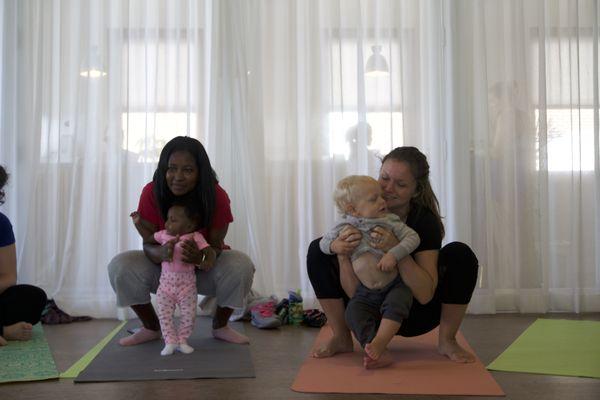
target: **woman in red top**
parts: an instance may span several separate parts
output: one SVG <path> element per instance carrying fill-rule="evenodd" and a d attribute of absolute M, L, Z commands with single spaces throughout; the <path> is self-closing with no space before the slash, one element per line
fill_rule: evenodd
<path fill-rule="evenodd" d="M 140 197 L 138 212 L 142 219 L 152 224 L 154 232 L 163 229 L 168 210 L 174 201 L 186 203 L 195 208 L 201 218 L 200 231 L 218 255 L 213 267 L 198 269 L 196 274 L 198 294 L 217 297 L 217 308 L 213 321 L 213 337 L 233 343 L 248 343 L 248 338 L 226 325 L 234 309 L 244 307 L 244 300 L 251 288 L 254 272 L 253 262 L 243 253 L 231 249 L 223 243 L 229 226 L 233 219 L 227 194 L 220 186 L 205 149 L 198 140 L 187 137 L 176 137 L 167 143 L 161 152 L 158 165 L 152 181 L 145 186 Z M 132 335 L 120 340 L 120 345 L 134 345 L 160 338 L 160 323 L 150 300 L 150 293 L 155 293 L 159 284 L 160 262 L 172 259 L 174 242 L 163 245 L 145 244 L 143 251 L 127 251 L 114 257 L 108 267 L 111 284 L 117 295 L 117 305 L 121 307 L 130 306 L 143 323 L 143 327 Z M 183 245 L 184 262 L 201 265 L 203 254 L 193 241 L 185 241 Z"/>

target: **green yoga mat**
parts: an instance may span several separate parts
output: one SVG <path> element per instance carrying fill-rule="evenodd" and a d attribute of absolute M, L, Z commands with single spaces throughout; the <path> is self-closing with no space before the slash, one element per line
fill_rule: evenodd
<path fill-rule="evenodd" d="M 0 347 L 0 383 L 44 380 L 58 378 L 59 375 L 47 342 L 45 338 L 41 324 L 37 323 L 33 328 L 32 339 L 28 341 L 9 341 L 8 345 Z"/>
<path fill-rule="evenodd" d="M 106 345 L 121 329 L 128 321 L 123 321 L 115 328 L 104 338 L 90 350 L 80 359 L 67 370 L 60 374 L 60 378 L 76 378 L 82 370 L 83 371 L 101 351 Z"/>
<path fill-rule="evenodd" d="M 594 321 L 560 320 L 538 319 L 513 343 L 495 360 L 487 368 L 491 370 L 557 375 L 600 378 L 600 322 Z"/>

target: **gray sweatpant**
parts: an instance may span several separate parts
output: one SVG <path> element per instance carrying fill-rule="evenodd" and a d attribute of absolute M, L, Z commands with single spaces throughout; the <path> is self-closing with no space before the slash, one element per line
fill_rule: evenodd
<path fill-rule="evenodd" d="M 214 267 L 208 271 L 196 270 L 196 283 L 199 294 L 216 297 L 218 306 L 233 308 L 244 308 L 244 299 L 251 289 L 255 268 L 250 258 L 244 253 L 234 250 L 224 250 L 216 260 Z M 149 260 L 141 250 L 125 251 L 115 256 L 108 265 L 108 271 L 110 282 L 116 294 L 118 307 L 150 303 L 150 294 L 155 293 L 159 285 L 161 267 Z"/>
<path fill-rule="evenodd" d="M 398 274 L 396 278 L 382 289 L 370 289 L 366 287 L 361 283 L 358 287 L 354 296 L 349 302 L 346 309 L 345 316 L 347 324 L 362 347 L 371 342 L 376 335 L 382 318 L 400 322 L 408 317 L 409 312 L 412 305 L 413 296 L 411 291 Z"/>

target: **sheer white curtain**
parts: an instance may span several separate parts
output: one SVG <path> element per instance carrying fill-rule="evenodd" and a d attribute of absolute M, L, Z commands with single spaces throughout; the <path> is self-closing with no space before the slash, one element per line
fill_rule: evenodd
<path fill-rule="evenodd" d="M 379 168 L 378 156 L 405 142 L 422 146 L 431 154 L 436 171 L 442 170 L 437 155 L 441 138 L 434 134 L 441 130 L 440 102 L 441 78 L 441 9 L 436 2 L 356 1 L 289 1 L 215 2 L 213 22 L 218 21 L 220 28 L 214 30 L 212 58 L 213 82 L 210 106 L 215 108 L 216 114 L 211 113 L 211 149 L 222 180 L 231 190 L 234 210 L 237 220 L 229 236 L 239 248 L 247 249 L 257 265 L 255 288 L 282 296 L 290 289 L 301 289 L 308 307 L 316 300 L 306 274 L 305 258 L 309 243 L 329 229 L 336 215 L 331 195 L 336 181 L 345 175 L 353 173 L 376 175 Z M 375 46 L 380 46 L 389 66 L 389 76 L 365 77 L 365 65 Z"/>
<path fill-rule="evenodd" d="M 600 311 L 600 255 L 596 250 L 600 241 L 600 187 L 598 121 L 598 1 L 461 1 L 448 3 L 446 13 L 451 39 L 449 44 L 450 74 L 455 91 L 449 107 L 455 117 L 449 135 L 453 143 L 449 152 L 454 160 L 447 173 L 455 177 L 452 181 L 454 207 L 446 209 L 447 223 L 452 236 L 471 239 L 481 263 L 480 282 L 470 308 L 473 312 L 515 311 L 522 312 L 566 311 L 573 312 Z"/>
<path fill-rule="evenodd" d="M 598 40 L 598 9 L 596 1 L 331 1 L 224 0 L 220 1 L 23 1 L 2 2 L 2 77 L 0 161 L 13 174 L 3 211 L 12 219 L 17 236 L 20 280 L 40 284 L 70 312 L 115 316 L 114 296 L 106 275 L 106 264 L 116 252 L 142 246 L 127 216 L 136 207 L 140 188 L 151 178 L 161 146 L 174 135 L 190 135 L 204 142 L 222 184 L 231 197 L 235 220 L 227 236 L 228 244 L 249 254 L 258 268 L 254 286 L 260 293 L 283 295 L 290 289 L 301 289 L 309 307 L 315 300 L 304 269 L 307 245 L 330 227 L 336 215 L 331 197 L 335 181 L 349 173 L 377 175 L 378 157 L 398 145 L 416 145 L 428 155 L 447 230 L 446 241 L 461 240 L 473 246 L 482 264 L 479 284 L 470 308 L 472 312 L 521 311 L 600 311 L 600 258 L 595 249 L 599 241 Z M 364 76 L 367 59 L 378 50 L 386 58 L 390 74 L 376 77 Z M 96 78 L 79 74 L 99 65 Z"/>
<path fill-rule="evenodd" d="M 173 136 L 187 134 L 202 138 L 205 120 L 205 52 L 204 3 L 183 1 L 116 1 L 2 1 L 2 97 L 0 161 L 11 174 L 7 200 L 2 210 L 12 219 L 17 241 L 19 281 L 41 285 L 67 312 L 115 317 L 115 297 L 107 278 L 106 265 L 117 252 L 142 246 L 131 225 L 128 214 L 136 208 L 141 188 L 151 179 L 161 146 Z"/>

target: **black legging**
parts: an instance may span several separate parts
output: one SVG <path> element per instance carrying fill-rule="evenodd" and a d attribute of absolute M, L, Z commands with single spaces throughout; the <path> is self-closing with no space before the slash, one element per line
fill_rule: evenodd
<path fill-rule="evenodd" d="M 478 260 L 469 246 L 460 242 L 452 242 L 443 247 L 439 252 L 438 263 L 438 284 L 434 296 L 430 302 L 424 305 L 414 300 L 408 318 L 403 321 L 398 334 L 407 337 L 421 335 L 433 329 L 439 325 L 440 321 L 442 303 L 451 304 L 468 304 L 470 300 L 476 284 L 478 271 Z M 339 268 L 336 256 L 323 253 L 319 246 L 320 238 L 313 241 L 309 247 L 307 257 L 307 267 L 309 278 L 318 299 L 343 299 L 346 305 L 348 298 L 341 286 Z"/>
<path fill-rule="evenodd" d="M 41 289 L 35 286 L 22 284 L 9 287 L 4 292 L 0 293 L 0 336 L 3 336 L 3 328 L 19 322 L 27 322 L 31 324 L 36 324 L 40 320 L 42 312 L 46 304 L 47 298 L 46 293 Z"/>

